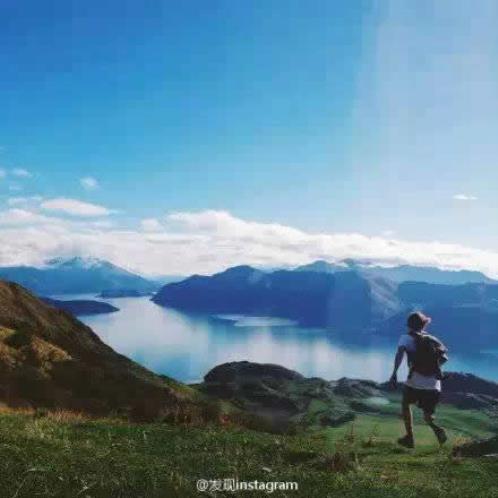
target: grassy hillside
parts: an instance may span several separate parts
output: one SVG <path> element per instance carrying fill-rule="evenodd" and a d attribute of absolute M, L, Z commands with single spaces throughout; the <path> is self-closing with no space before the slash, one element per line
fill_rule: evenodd
<path fill-rule="evenodd" d="M 157 375 L 118 353 L 108 346 L 89 328 L 69 314 L 45 303 L 18 285 L 0 281 L 0 400 L 13 407 L 30 407 L 61 408 L 102 415 L 117 414 L 148 420 L 166 416 L 183 408 L 191 413 L 199 401 L 199 394 L 191 388 L 164 376 Z"/>
<path fill-rule="evenodd" d="M 30 497 L 39 496 L 134 497 L 178 497 L 199 496 L 195 488 L 197 479 L 219 479 L 236 477 L 240 480 L 279 481 L 297 481 L 300 491 L 275 492 L 270 496 L 301 496 L 306 498 L 336 496 L 356 498 L 367 497 L 418 497 L 473 498 L 498 496 L 496 485 L 498 466 L 496 459 L 458 459 L 451 456 L 451 447 L 469 437 L 486 437 L 496 432 L 496 422 L 479 412 L 463 411 L 447 406 L 442 407 L 440 420 L 450 429 L 450 444 L 441 450 L 417 416 L 417 449 L 413 451 L 397 447 L 394 441 L 401 431 L 401 421 L 395 416 L 397 405 L 387 406 L 383 414 L 358 416 L 356 420 L 340 427 L 309 431 L 290 436 L 269 434 L 228 426 L 176 426 L 164 424 L 132 425 L 113 419 L 91 420 L 63 413 L 42 416 L 26 413 L 0 413 L 0 496 Z M 266 496 L 264 492 L 246 492 L 243 496 Z M 210 496 L 226 496 L 230 493 L 217 493 Z"/>

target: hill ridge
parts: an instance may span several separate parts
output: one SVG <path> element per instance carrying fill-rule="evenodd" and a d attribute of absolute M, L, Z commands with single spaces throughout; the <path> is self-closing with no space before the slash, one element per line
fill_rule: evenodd
<path fill-rule="evenodd" d="M 196 401 L 196 394 L 191 388 L 164 376 L 157 375 L 115 351 L 107 345 L 88 327 L 68 313 L 48 305 L 17 284 L 0 281 L 0 399 L 12 406 L 32 406 L 64 408 L 99 414 L 119 413 L 123 415 L 139 414 L 145 410 L 151 418 L 169 410 Z"/>

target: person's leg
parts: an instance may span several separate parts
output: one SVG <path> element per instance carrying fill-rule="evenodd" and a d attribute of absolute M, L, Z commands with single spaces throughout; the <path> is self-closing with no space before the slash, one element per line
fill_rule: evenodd
<path fill-rule="evenodd" d="M 446 442 L 447 438 L 446 431 L 441 426 L 437 425 L 434 421 L 434 416 L 433 414 L 428 412 L 424 412 L 424 419 L 426 423 L 430 426 L 434 433 L 440 444 L 444 444 Z"/>
<path fill-rule="evenodd" d="M 435 431 L 439 430 L 442 428 L 439 426 L 434 422 L 435 418 L 433 414 L 429 412 L 424 412 L 424 419 L 427 424 Z"/>
<path fill-rule="evenodd" d="M 413 402 L 412 390 L 406 386 L 403 392 L 402 407 L 402 416 L 405 428 L 406 434 L 404 437 L 398 439 L 398 443 L 403 446 L 410 448 L 414 448 L 413 420 L 411 406 Z"/>
<path fill-rule="evenodd" d="M 413 439 L 413 418 L 412 414 L 411 405 L 408 401 L 403 400 L 402 405 L 402 414 L 406 432 L 406 435 Z"/>
<path fill-rule="evenodd" d="M 435 418 L 433 414 L 429 412 L 424 412 L 424 419 L 426 424 L 434 431 L 440 429 L 442 428 L 434 422 Z"/>
<path fill-rule="evenodd" d="M 439 443 L 442 444 L 447 441 L 447 436 L 445 430 L 440 426 L 435 423 L 435 419 L 434 414 L 440 395 L 438 391 L 427 393 L 427 396 L 423 403 L 424 421 L 430 426 L 438 440 Z"/>

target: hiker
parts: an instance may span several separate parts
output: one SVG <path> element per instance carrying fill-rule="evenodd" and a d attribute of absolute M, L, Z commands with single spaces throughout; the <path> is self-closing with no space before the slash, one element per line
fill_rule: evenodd
<path fill-rule="evenodd" d="M 434 422 L 434 413 L 440 397 L 442 376 L 441 365 L 447 361 L 446 348 L 437 338 L 426 333 L 425 328 L 432 320 L 420 312 L 414 312 L 409 315 L 407 322 L 408 332 L 400 337 L 394 363 L 394 369 L 389 383 L 395 388 L 397 383 L 397 373 L 406 352 L 409 371 L 407 380 L 404 387 L 402 401 L 402 415 L 407 434 L 397 440 L 399 444 L 408 448 L 414 448 L 413 420 L 411 407 L 413 403 L 423 410 L 424 420 L 432 429 L 440 444 L 444 443 L 447 439 L 446 431 Z"/>

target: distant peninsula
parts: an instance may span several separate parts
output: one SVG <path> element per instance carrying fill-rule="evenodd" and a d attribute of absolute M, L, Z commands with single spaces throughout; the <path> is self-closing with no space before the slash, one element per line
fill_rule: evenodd
<path fill-rule="evenodd" d="M 58 300 L 47 298 L 41 299 L 47 304 L 55 308 L 63 310 L 68 312 L 75 316 L 85 316 L 112 313 L 119 311 L 120 309 L 108 303 L 90 300 Z"/>
<path fill-rule="evenodd" d="M 141 291 L 136 289 L 106 289 L 96 296 L 102 298 L 114 298 L 137 297 L 142 297 L 147 296 L 152 294 L 152 292 L 145 291 Z"/>

